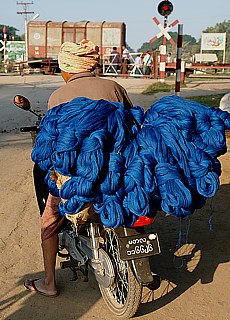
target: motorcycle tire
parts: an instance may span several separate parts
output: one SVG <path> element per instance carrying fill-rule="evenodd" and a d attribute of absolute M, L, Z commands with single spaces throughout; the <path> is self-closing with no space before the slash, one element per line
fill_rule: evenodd
<path fill-rule="evenodd" d="M 107 306 L 112 313 L 118 317 L 126 319 L 132 317 L 137 311 L 139 307 L 141 301 L 142 291 L 142 286 L 137 280 L 128 262 L 120 259 L 119 247 L 118 238 L 114 229 L 104 229 L 103 233 L 104 243 L 103 248 L 109 256 L 113 264 L 115 271 L 116 276 L 113 284 L 108 288 L 106 288 L 99 284 L 99 288 L 101 292 L 103 298 Z"/>

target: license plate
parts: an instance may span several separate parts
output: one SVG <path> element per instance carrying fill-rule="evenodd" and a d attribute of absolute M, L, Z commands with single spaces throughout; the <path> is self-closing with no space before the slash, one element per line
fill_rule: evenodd
<path fill-rule="evenodd" d="M 150 234 L 141 234 L 124 237 L 119 237 L 120 243 L 120 251 L 121 259 L 124 260 L 129 260 L 133 259 L 142 258 L 158 254 L 160 253 L 160 247 L 159 243 L 158 236 L 155 232 Z"/>

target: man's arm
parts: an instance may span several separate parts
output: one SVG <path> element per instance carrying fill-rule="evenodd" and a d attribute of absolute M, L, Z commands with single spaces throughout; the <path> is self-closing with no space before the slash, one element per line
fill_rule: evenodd
<path fill-rule="evenodd" d="M 124 88 L 123 97 L 123 101 L 122 101 L 124 105 L 125 109 L 129 109 L 133 107 L 133 105 L 125 89 Z"/>
<path fill-rule="evenodd" d="M 124 104 L 125 109 L 129 109 L 133 107 L 133 105 L 126 91 L 123 87 L 118 84 L 116 86 L 115 93 L 117 97 L 117 100 L 122 103 Z"/>

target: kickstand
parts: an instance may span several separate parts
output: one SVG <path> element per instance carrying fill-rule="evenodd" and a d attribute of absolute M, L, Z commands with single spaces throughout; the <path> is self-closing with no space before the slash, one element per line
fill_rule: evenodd
<path fill-rule="evenodd" d="M 83 282 L 87 282 L 89 281 L 88 274 L 88 264 L 86 261 L 85 265 L 80 266 L 79 270 L 81 271 L 82 275 L 82 280 Z"/>
<path fill-rule="evenodd" d="M 77 269 L 76 267 L 70 267 L 71 272 L 72 270 L 73 276 L 70 280 L 71 281 L 77 281 L 78 280 Z"/>

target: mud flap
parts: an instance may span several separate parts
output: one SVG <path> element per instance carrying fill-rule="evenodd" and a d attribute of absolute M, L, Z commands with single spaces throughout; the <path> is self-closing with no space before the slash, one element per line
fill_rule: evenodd
<path fill-rule="evenodd" d="M 137 280 L 140 283 L 144 286 L 149 286 L 147 287 L 151 290 L 155 290 L 159 288 L 160 286 L 161 280 L 160 276 L 152 272 L 151 269 L 150 265 L 149 258 L 140 258 L 142 259 L 137 259 L 129 261 L 130 265 Z"/>
<path fill-rule="evenodd" d="M 130 261 L 130 265 L 139 283 L 140 283 L 145 286 L 153 281 L 153 278 L 151 269 L 149 261 L 149 258 L 145 257 L 147 258 L 143 258 L 132 260 Z"/>

